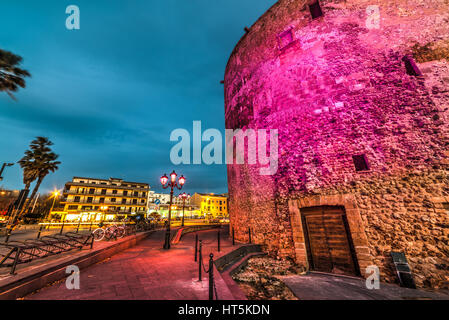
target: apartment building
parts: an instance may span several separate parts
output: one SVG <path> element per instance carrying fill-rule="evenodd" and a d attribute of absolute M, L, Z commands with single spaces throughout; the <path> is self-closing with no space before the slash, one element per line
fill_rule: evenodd
<path fill-rule="evenodd" d="M 191 204 L 199 207 L 200 209 L 201 215 L 207 216 L 218 217 L 229 217 L 228 210 L 228 204 L 227 206 L 228 199 L 227 194 L 218 194 L 218 195 L 211 193 L 212 194 L 195 193 L 191 198 Z"/>
<path fill-rule="evenodd" d="M 170 194 L 156 193 L 153 191 L 149 191 L 148 196 L 148 203 L 149 205 L 155 203 L 157 199 L 158 200 L 160 205 L 169 204 L 170 200 Z M 173 194 L 172 204 L 181 205 L 183 204 L 183 200 L 176 194 Z M 191 198 L 185 200 L 185 205 L 189 205 L 191 200 Z"/>
<path fill-rule="evenodd" d="M 159 200 L 160 204 L 168 204 L 170 200 L 170 194 L 166 194 L 156 193 L 153 191 L 149 191 L 148 196 L 148 204 L 151 204 L 156 202 L 156 200 Z"/>
<path fill-rule="evenodd" d="M 148 196 L 150 189 L 149 183 L 129 182 L 117 178 L 101 179 L 78 177 L 74 177 L 71 182 L 66 183 L 63 194 L 64 198 L 62 202 L 66 215 L 65 220 L 77 220 L 81 213 L 83 221 L 99 220 L 101 219 L 112 220 L 120 216 L 127 216 L 131 214 L 146 213 Z"/>

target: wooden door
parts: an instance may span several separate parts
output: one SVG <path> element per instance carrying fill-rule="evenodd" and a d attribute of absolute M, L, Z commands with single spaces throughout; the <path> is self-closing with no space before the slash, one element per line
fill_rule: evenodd
<path fill-rule="evenodd" d="M 346 219 L 345 213 L 343 208 L 339 207 L 322 206 L 310 208 L 301 209 L 307 249 L 311 270 L 340 274 L 359 275 L 354 251 Z"/>

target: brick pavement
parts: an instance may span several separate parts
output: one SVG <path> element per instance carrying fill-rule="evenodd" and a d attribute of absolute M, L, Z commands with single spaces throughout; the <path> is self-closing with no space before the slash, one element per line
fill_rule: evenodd
<path fill-rule="evenodd" d="M 139 244 L 100 263 L 81 270 L 80 275 L 80 290 L 68 290 L 65 285 L 65 280 L 54 284 L 24 298 L 34 300 L 110 300 L 121 299 L 126 300 L 130 299 L 143 300 L 208 300 L 208 281 L 207 276 L 203 271 L 203 282 L 198 282 L 198 264 L 194 262 L 194 244 L 195 234 L 191 233 L 184 236 L 180 243 L 174 246 L 168 251 L 162 250 L 164 231 L 157 231 Z M 207 268 L 209 253 L 214 253 L 218 257 L 236 248 L 229 240 L 222 229 L 222 250 L 217 255 L 217 230 L 197 232 L 205 244 L 203 252 L 204 263 Z M 219 299 L 233 299 L 233 296 L 215 269 L 216 281 Z"/>

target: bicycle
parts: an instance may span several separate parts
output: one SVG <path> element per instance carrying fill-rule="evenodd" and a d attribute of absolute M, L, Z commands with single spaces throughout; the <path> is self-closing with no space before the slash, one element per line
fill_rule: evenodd
<path fill-rule="evenodd" d="M 118 239 L 124 237 L 126 231 L 124 226 L 118 226 L 114 224 L 104 228 L 103 227 L 95 229 L 92 233 L 94 238 L 94 241 L 100 241 L 104 239 L 108 241 L 114 238 L 114 239 Z"/>

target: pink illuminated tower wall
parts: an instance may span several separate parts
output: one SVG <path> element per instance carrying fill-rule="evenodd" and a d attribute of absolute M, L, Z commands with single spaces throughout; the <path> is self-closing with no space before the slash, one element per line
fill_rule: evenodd
<path fill-rule="evenodd" d="M 398 282 L 390 252 L 403 253 L 407 259 L 418 287 L 449 288 L 449 141 L 448 136 L 449 79 L 449 6 L 445 0 L 330 1 L 280 0 L 261 17 L 240 40 L 230 57 L 225 74 L 225 106 L 226 128 L 279 129 L 279 169 L 274 176 L 261 176 L 257 165 L 228 165 L 228 175 L 231 223 L 238 241 L 248 242 L 250 231 L 253 243 L 261 244 L 270 255 L 281 258 L 293 258 L 303 269 L 366 277 L 367 266 L 379 266 L 382 282 Z"/>

